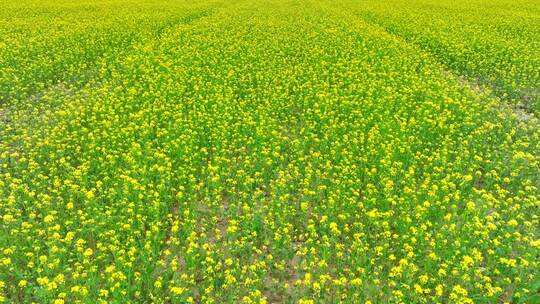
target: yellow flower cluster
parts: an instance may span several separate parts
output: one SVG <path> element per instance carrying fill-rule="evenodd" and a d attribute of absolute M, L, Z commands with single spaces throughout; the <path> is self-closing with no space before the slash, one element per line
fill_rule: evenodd
<path fill-rule="evenodd" d="M 533 1 L 426 1 L 245 1 L 154 1 L 132 0 L 74 1 L 7 0 L 0 3 L 0 231 L 0 303 L 509 303 L 540 303 L 540 129 L 534 106 L 524 113 L 503 104 L 509 100 L 533 105 L 539 87 L 539 22 Z M 469 77 L 478 77 L 490 93 L 470 87 Z"/>

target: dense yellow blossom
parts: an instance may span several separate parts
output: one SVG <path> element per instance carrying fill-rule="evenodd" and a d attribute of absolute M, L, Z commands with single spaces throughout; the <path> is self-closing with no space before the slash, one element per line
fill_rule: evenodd
<path fill-rule="evenodd" d="M 0 2 L 0 303 L 540 303 L 540 156 L 539 99 L 540 63 L 538 3 L 532 0 L 472 0 L 307 1 L 139 0 L 67 1 L 8 0 Z"/>

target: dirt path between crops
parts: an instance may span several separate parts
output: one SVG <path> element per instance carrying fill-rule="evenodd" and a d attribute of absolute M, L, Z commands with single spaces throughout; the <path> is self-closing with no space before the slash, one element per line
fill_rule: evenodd
<path fill-rule="evenodd" d="M 445 78 L 452 81 L 456 81 L 464 88 L 471 91 L 477 95 L 481 95 L 496 100 L 499 108 L 498 110 L 507 111 L 513 114 L 519 125 L 538 126 L 540 122 L 536 112 L 528 106 L 530 99 L 534 98 L 534 92 L 517 99 L 508 98 L 497 94 L 497 90 L 491 85 L 477 78 L 470 77 L 450 67 L 447 63 L 442 60 L 428 48 L 424 47 L 400 34 L 390 30 L 388 28 L 371 18 L 367 18 L 361 15 L 354 15 L 367 23 L 383 30 L 390 35 L 403 42 L 429 55 L 434 61 L 443 67 L 442 74 Z"/>
<path fill-rule="evenodd" d="M 516 118 L 519 123 L 531 123 L 538 124 L 539 121 L 534 112 L 526 107 L 519 105 L 513 105 L 511 101 L 503 98 L 495 94 L 494 90 L 483 84 L 478 80 L 469 78 L 463 75 L 458 75 L 454 72 L 448 69 L 443 70 L 443 76 L 449 79 L 456 80 L 465 88 L 467 88 L 473 92 L 478 95 L 486 95 L 491 98 L 497 101 L 499 106 L 501 110 L 509 110 L 514 114 Z"/>

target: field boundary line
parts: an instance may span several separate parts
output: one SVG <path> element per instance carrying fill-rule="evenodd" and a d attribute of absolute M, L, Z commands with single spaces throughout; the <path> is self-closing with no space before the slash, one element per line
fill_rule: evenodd
<path fill-rule="evenodd" d="M 484 94 L 502 104 L 516 114 L 520 122 L 538 120 L 537 113 L 527 105 L 526 97 L 522 96 L 514 98 L 502 96 L 496 93 L 500 90 L 492 84 L 477 77 L 472 76 L 467 73 L 462 73 L 455 68 L 451 67 L 450 63 L 439 56 L 428 47 L 423 45 L 387 26 L 376 20 L 377 17 L 370 18 L 361 13 L 355 13 L 354 15 L 368 24 L 378 27 L 394 37 L 422 52 L 430 56 L 434 61 L 443 66 L 443 76 L 455 80 L 464 87 L 469 89 L 477 95 L 484 95 Z M 417 33 L 412 33 L 416 35 Z"/>

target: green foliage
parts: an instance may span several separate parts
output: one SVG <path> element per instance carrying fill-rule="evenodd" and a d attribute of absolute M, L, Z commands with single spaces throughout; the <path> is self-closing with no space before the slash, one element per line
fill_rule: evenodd
<path fill-rule="evenodd" d="M 522 97 L 521 88 L 538 89 L 538 49 L 533 49 L 539 23 L 533 3 L 497 0 L 489 10 L 515 20 L 504 27 L 501 20 L 479 14 L 480 1 L 469 11 L 467 2 L 399 1 L 386 6 L 374 1 L 337 4 L 331 1 L 118 1 L 9 1 L 0 3 L 0 192 L 0 299 L 7 303 L 452 303 L 533 303 L 538 300 L 540 269 L 540 133 L 534 109 L 525 113 L 511 105 Z M 500 49 L 490 49 L 490 41 L 500 41 Z M 497 31 L 501 26 L 519 36 Z"/>

